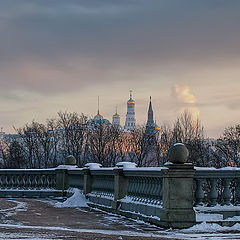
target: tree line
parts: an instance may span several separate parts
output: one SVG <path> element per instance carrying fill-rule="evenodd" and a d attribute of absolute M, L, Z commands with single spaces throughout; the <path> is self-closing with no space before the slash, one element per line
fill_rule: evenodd
<path fill-rule="evenodd" d="M 217 139 L 207 139 L 204 133 L 204 129 L 199 119 L 194 119 L 190 112 L 186 111 L 176 119 L 173 125 L 163 124 L 157 134 L 148 134 L 145 125 L 138 125 L 130 132 L 124 132 L 117 126 L 101 124 L 87 124 L 88 118 L 86 115 L 69 112 L 59 112 L 56 119 L 48 119 L 44 124 L 33 121 L 20 128 L 15 128 L 16 134 L 13 138 L 5 137 L 1 140 L 1 168 L 44 168 L 55 167 L 65 162 L 65 158 L 69 155 L 73 155 L 77 160 L 78 167 L 82 167 L 88 162 L 95 162 L 107 167 L 114 166 L 117 162 L 124 161 L 136 162 L 139 167 L 144 166 L 163 166 L 168 160 L 168 151 L 171 146 L 178 142 L 184 143 L 187 147 L 190 153 L 189 160 L 196 166 L 219 167 L 230 166 L 239 166 L 240 142 L 240 125 L 232 126 L 225 129 L 221 137 Z"/>

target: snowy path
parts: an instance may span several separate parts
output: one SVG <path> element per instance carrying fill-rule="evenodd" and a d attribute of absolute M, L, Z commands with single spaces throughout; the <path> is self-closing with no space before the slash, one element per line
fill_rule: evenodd
<path fill-rule="evenodd" d="M 93 209 L 75 207 L 75 208 L 64 207 L 64 205 L 55 207 L 55 202 L 50 200 L 24 199 L 1 199 L 0 204 L 0 239 L 97 239 L 127 239 L 125 240 L 134 239 L 140 240 L 157 239 L 215 239 L 219 240 L 224 239 L 240 239 L 240 228 L 236 227 L 235 232 L 225 229 L 219 228 L 218 231 L 224 231 L 224 233 L 217 232 L 211 233 L 216 230 L 216 226 L 203 226 L 197 229 L 195 228 L 184 230 L 167 230 L 138 221 L 130 220 L 124 217 L 106 213 Z M 205 230 L 205 233 L 197 233 L 197 231 L 202 231 Z"/>

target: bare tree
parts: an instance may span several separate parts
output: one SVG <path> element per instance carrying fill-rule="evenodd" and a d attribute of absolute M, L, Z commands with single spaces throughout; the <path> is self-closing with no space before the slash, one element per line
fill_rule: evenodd
<path fill-rule="evenodd" d="M 228 127 L 224 131 L 223 136 L 222 136 L 216 141 L 215 148 L 216 148 L 215 155 L 218 161 L 218 166 L 221 167 L 230 165 L 231 166 L 240 166 L 240 124 L 237 125 Z"/>
<path fill-rule="evenodd" d="M 79 115 L 76 113 L 63 112 L 59 112 L 58 115 L 59 119 L 58 120 L 58 130 L 60 133 L 62 141 L 61 142 L 61 150 L 64 157 L 68 155 L 73 155 L 77 160 L 78 161 L 78 165 L 82 165 L 81 161 L 81 157 L 84 151 L 85 144 L 86 138 L 86 130 L 87 117 L 83 114 Z"/>
<path fill-rule="evenodd" d="M 157 152 L 158 159 L 158 166 L 162 166 L 167 162 L 168 156 L 168 151 L 171 146 L 173 142 L 173 130 L 170 125 L 165 124 L 161 126 L 160 129 L 159 135 L 157 141 L 158 149 L 157 147 L 158 153 Z"/>
<path fill-rule="evenodd" d="M 142 125 L 142 126 L 139 125 L 134 128 L 131 132 L 131 138 L 129 139 L 129 143 L 131 147 L 131 151 L 129 153 L 130 156 L 134 154 L 134 157 L 136 162 L 138 166 L 146 166 L 155 165 L 154 160 L 156 160 L 155 156 L 154 156 L 156 148 L 155 142 L 156 138 L 152 135 L 148 135 L 146 131 L 146 127 Z"/>
<path fill-rule="evenodd" d="M 87 148 L 89 152 L 89 157 L 91 161 L 99 163 L 103 165 L 104 166 L 110 166 L 115 164 L 117 150 L 116 143 L 119 134 L 117 130 L 114 126 L 108 126 L 104 124 L 100 121 L 100 123 L 98 124 L 93 124 L 90 129 L 89 127 L 88 134 L 88 140 L 87 144 L 88 146 Z"/>
<path fill-rule="evenodd" d="M 208 163 L 204 161 L 205 145 L 204 134 L 204 130 L 202 125 L 199 119 L 194 119 L 191 113 L 187 110 L 185 110 L 177 119 L 174 125 L 173 132 L 173 136 L 172 143 L 180 142 L 185 144 L 187 147 L 189 151 L 189 158 L 191 162 L 198 166 L 202 166 L 207 164 Z"/>

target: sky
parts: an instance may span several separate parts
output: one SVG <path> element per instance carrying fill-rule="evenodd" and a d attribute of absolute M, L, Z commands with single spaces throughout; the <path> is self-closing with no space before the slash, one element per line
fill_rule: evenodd
<path fill-rule="evenodd" d="M 208 137 L 219 137 L 226 127 L 239 123 L 240 113 L 240 23 L 240 1 L 236 0 L 120 0 L 91 0 L 87 1 L 75 0 L 0 0 L 0 124 L 6 132 L 14 132 L 12 126 L 19 127 L 33 120 L 43 122 L 48 118 L 56 117 L 58 110 L 82 113 L 92 116 L 96 115 L 98 95 L 100 99 L 100 113 L 110 121 L 117 105 L 123 126 L 126 113 L 126 103 L 129 97 L 129 89 L 133 90 L 133 96 L 136 102 L 136 118 L 139 125 L 146 122 L 149 98 L 151 94 L 155 117 L 158 124 L 173 123 L 179 114 L 186 108 L 201 120 Z"/>

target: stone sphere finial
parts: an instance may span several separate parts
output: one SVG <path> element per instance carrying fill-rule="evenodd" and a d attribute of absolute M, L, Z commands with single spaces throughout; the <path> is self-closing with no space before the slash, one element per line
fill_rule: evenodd
<path fill-rule="evenodd" d="M 181 143 L 176 143 L 169 149 L 168 156 L 170 162 L 176 164 L 183 164 L 187 162 L 188 161 L 189 153 L 189 152 L 185 145 Z"/>
<path fill-rule="evenodd" d="M 70 155 L 66 157 L 65 164 L 68 165 L 76 165 L 77 163 L 76 158 L 74 156 Z"/>

